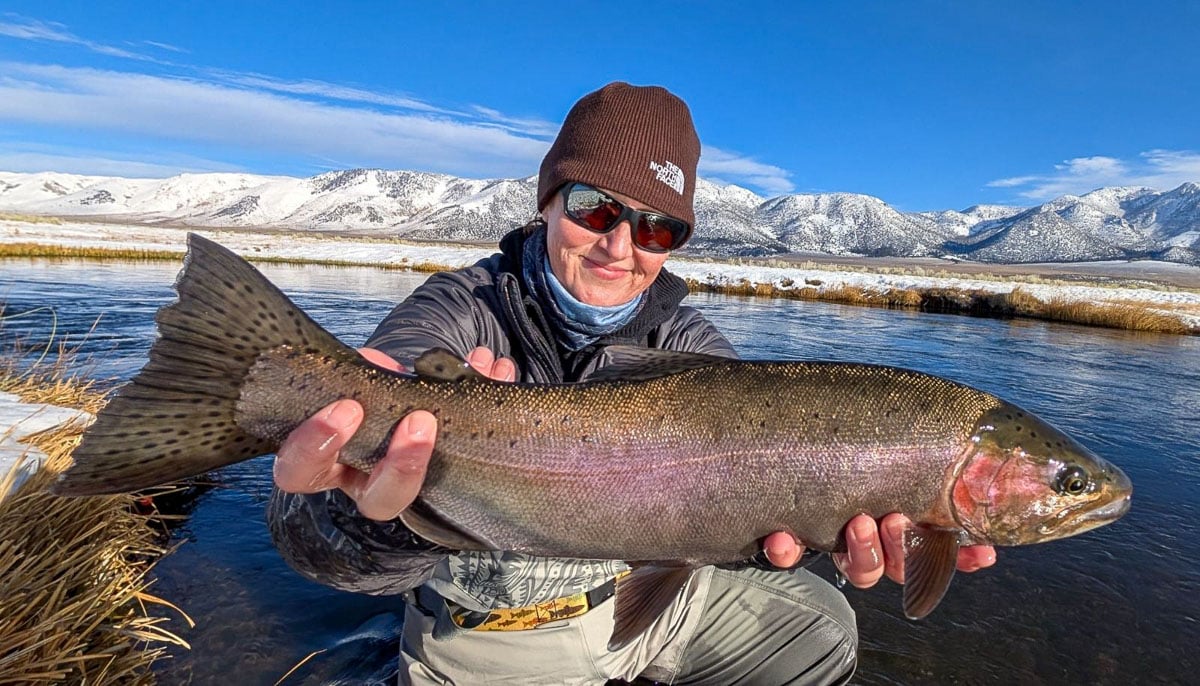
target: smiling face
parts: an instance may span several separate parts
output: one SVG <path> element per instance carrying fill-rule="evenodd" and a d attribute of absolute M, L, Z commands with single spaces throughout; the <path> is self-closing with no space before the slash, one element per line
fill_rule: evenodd
<path fill-rule="evenodd" d="M 669 253 L 653 253 L 634 247 L 629 222 L 623 221 L 609 233 L 598 234 L 579 225 L 564 214 L 562 197 L 557 192 L 542 211 L 547 225 L 547 249 L 551 267 L 556 277 L 573 297 L 586 304 L 594 306 L 613 306 L 628 303 L 649 287 L 657 277 Z M 607 194 L 635 209 L 655 210 L 624 195 L 606 190 Z"/>

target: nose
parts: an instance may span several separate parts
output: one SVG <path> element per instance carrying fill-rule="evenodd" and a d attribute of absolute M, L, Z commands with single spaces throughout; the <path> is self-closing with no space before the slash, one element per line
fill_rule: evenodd
<path fill-rule="evenodd" d="M 622 220 L 615 228 L 602 236 L 603 244 L 610 256 L 621 259 L 631 256 L 633 250 L 632 233 L 632 226 L 628 220 Z"/>

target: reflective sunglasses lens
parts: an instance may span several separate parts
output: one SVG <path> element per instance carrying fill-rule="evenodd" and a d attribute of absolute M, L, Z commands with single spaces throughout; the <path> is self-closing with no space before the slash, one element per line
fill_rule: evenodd
<path fill-rule="evenodd" d="M 645 250 L 652 252 L 667 252 L 679 246 L 687 232 L 687 225 L 683 222 L 670 218 L 651 215 L 643 215 L 638 223 L 636 234 L 634 238 L 636 243 Z"/>
<path fill-rule="evenodd" d="M 582 223 L 592 231 L 601 232 L 609 230 L 620 215 L 622 208 L 616 201 L 595 189 L 580 185 L 575 185 L 570 189 L 566 199 L 566 213 L 572 218 Z"/>

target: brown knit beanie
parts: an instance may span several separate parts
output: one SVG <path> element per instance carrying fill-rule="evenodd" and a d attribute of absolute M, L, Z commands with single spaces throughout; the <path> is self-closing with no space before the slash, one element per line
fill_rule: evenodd
<path fill-rule="evenodd" d="M 661 86 L 640 87 L 616 81 L 581 98 L 570 110 L 552 146 L 541 163 L 538 187 L 538 209 L 542 210 L 561 186 L 569 181 L 578 181 L 619 193 L 695 226 L 693 202 L 700 145 L 687 104 Z"/>

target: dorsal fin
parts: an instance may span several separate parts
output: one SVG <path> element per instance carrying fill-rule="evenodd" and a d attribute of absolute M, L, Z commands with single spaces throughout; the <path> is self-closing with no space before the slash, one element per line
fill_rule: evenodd
<path fill-rule="evenodd" d="M 430 380 L 450 382 L 458 382 L 468 379 L 487 379 L 464 360 L 453 353 L 443 348 L 433 348 L 426 352 L 416 359 L 414 366 L 416 373 L 420 376 Z"/>
<path fill-rule="evenodd" d="M 601 355 L 609 363 L 587 377 L 588 381 L 596 380 L 613 381 L 617 380 L 634 381 L 651 379 L 731 361 L 731 358 L 705 354 L 674 351 L 659 349 L 620 345 L 611 345 L 604 348 Z"/>

